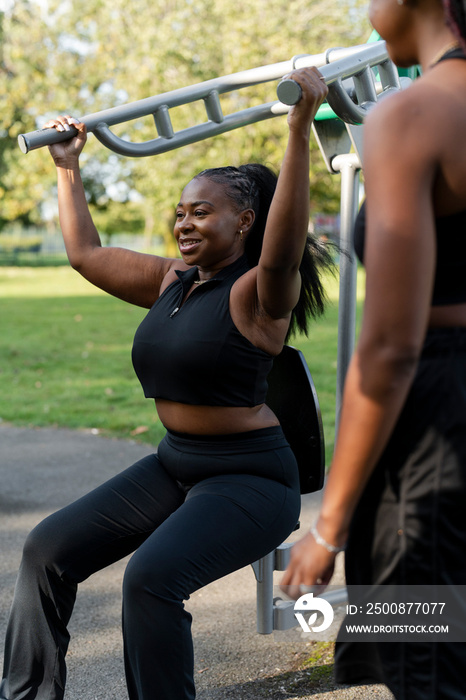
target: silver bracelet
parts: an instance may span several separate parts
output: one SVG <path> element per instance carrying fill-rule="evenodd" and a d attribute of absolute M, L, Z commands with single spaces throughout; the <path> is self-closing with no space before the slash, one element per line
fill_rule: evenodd
<path fill-rule="evenodd" d="M 321 536 L 317 530 L 316 523 L 310 529 L 310 533 L 312 534 L 317 544 L 323 546 L 328 552 L 336 554 L 340 552 L 345 550 L 346 544 L 340 547 L 333 545 L 329 543 Z"/>

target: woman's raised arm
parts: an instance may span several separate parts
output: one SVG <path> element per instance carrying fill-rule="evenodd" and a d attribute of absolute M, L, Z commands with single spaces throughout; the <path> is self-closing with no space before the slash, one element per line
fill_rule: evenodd
<path fill-rule="evenodd" d="M 292 107 L 288 116 L 289 139 L 273 200 L 269 212 L 257 274 L 257 291 L 260 309 L 275 319 L 288 317 L 299 298 L 301 283 L 299 268 L 302 258 L 309 226 L 309 159 L 310 133 L 312 122 L 319 107 L 327 95 L 328 89 L 319 72 L 314 68 L 306 68 L 293 73 L 288 76 L 298 82 L 302 89 L 302 97 L 298 104 Z"/>
<path fill-rule="evenodd" d="M 57 169 L 58 198 L 60 223 L 70 265 L 93 284 L 107 292 L 130 303 L 149 308 L 157 298 L 162 281 L 172 265 L 172 260 L 114 247 L 102 247 L 100 238 L 90 214 L 81 177 L 79 165 L 79 157 L 87 138 L 85 125 L 65 115 L 47 123 L 46 128 L 56 128 L 60 130 L 68 130 L 71 123 L 78 131 L 77 135 L 69 141 L 49 147 Z"/>

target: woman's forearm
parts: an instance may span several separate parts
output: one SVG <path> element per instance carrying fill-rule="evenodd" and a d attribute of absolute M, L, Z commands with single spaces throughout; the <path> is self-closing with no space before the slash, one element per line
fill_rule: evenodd
<path fill-rule="evenodd" d="M 392 432 L 404 404 L 415 374 L 417 363 L 415 355 L 406 355 L 393 349 L 382 348 L 378 352 L 373 349 L 369 352 L 356 350 L 348 370 L 342 406 L 341 418 L 334 457 L 325 489 L 318 527 L 321 534 L 327 541 L 340 545 L 346 541 L 350 521 L 362 492 Z"/>
<path fill-rule="evenodd" d="M 302 98 L 290 111 L 288 116 L 289 136 L 288 143 L 273 200 L 269 211 L 257 273 L 257 289 L 260 308 L 273 318 L 279 319 L 288 318 L 298 302 L 301 291 L 301 278 L 299 270 L 306 244 L 309 225 L 309 143 L 312 122 L 319 107 L 328 91 L 316 69 L 304 69 L 290 75 L 298 80 L 302 89 Z"/>
<path fill-rule="evenodd" d="M 359 345 L 350 364 L 345 385 L 340 427 L 334 457 L 325 489 L 320 515 L 316 524 L 316 529 L 308 533 L 293 546 L 289 565 L 282 581 L 282 589 L 293 598 L 298 598 L 302 593 L 302 585 L 327 585 L 332 578 L 336 553 L 327 546 L 343 547 L 346 542 L 351 519 L 363 490 L 387 442 L 400 413 L 413 379 L 417 364 L 417 354 L 406 352 L 394 344 L 389 346 L 370 343 L 371 349 L 366 345 Z"/>
<path fill-rule="evenodd" d="M 289 140 L 284 157 L 276 189 L 269 213 L 261 263 L 268 267 L 298 268 L 302 257 L 309 225 L 309 153 L 310 143 L 309 134 L 303 133 L 290 132 Z"/>
<path fill-rule="evenodd" d="M 289 137 L 274 197 L 268 215 L 261 258 L 262 268 L 281 272 L 285 275 L 296 275 L 301 262 L 309 226 L 309 192 L 310 136 L 312 123 L 321 104 L 327 95 L 328 89 L 317 69 L 310 68 L 294 73 L 290 76 L 298 81 L 302 89 L 302 96 L 298 104 L 291 109 L 288 116 Z"/>

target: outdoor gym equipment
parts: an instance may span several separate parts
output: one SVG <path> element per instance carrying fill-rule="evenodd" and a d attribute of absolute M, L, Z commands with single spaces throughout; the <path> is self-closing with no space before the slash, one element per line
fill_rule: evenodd
<path fill-rule="evenodd" d="M 220 99 L 221 95 L 264 83 L 278 80 L 295 69 L 312 66 L 319 67 L 329 88 L 328 103 L 342 120 L 352 124 L 361 123 L 367 111 L 376 101 L 378 92 L 386 93 L 400 87 L 397 71 L 387 56 L 384 41 L 370 44 L 343 49 L 334 48 L 320 54 L 295 56 L 290 60 L 225 76 L 84 116 L 81 120 L 103 145 L 121 155 L 136 157 L 155 155 L 187 145 L 250 124 L 284 114 L 299 97 L 295 90 L 300 87 L 293 81 L 286 80 L 279 85 L 279 100 L 241 110 L 224 116 Z M 113 134 L 109 127 L 153 114 L 158 137 L 143 143 L 131 143 Z M 204 100 L 207 119 L 204 123 L 178 131 L 174 130 L 170 116 L 170 109 Z M 40 147 L 67 140 L 77 132 L 73 129 L 69 132 L 59 132 L 53 129 L 42 129 L 19 135 L 18 140 L 21 150 L 25 153 Z M 378 66 L 380 82 L 376 84 L 375 76 L 371 69 Z"/>

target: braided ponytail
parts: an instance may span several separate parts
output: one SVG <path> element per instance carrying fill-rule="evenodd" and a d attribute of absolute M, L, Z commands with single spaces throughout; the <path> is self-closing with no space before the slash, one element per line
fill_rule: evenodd
<path fill-rule="evenodd" d="M 237 168 L 229 166 L 204 170 L 195 177 L 204 177 L 225 186 L 225 192 L 235 203 L 239 210 L 250 208 L 255 212 L 255 221 L 245 241 L 245 252 L 250 268 L 255 267 L 259 263 L 268 214 L 277 183 L 277 176 L 268 168 L 260 164 L 250 163 Z M 299 330 L 307 335 L 310 315 L 315 318 L 324 312 L 326 297 L 321 278 L 323 271 L 334 269 L 334 262 L 329 248 L 309 233 L 299 269 L 302 281 L 299 301 L 293 310 L 286 341 Z"/>
<path fill-rule="evenodd" d="M 268 215 L 277 184 L 277 178 L 273 171 L 267 167 L 259 164 L 252 163 L 240 166 L 238 170 L 251 182 L 256 196 L 254 202 L 250 207 L 254 209 L 255 217 L 254 223 L 246 239 L 245 250 L 250 267 L 256 266 L 259 262 L 266 225 Z"/>

